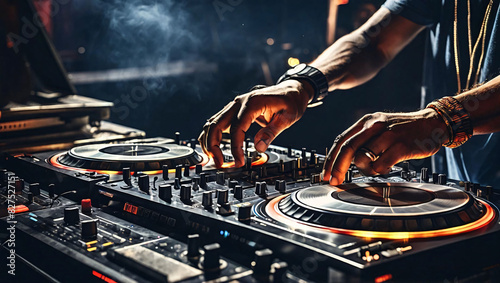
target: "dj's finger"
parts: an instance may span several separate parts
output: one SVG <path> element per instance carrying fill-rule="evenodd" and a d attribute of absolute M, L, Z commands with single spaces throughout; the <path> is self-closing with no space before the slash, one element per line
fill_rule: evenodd
<path fill-rule="evenodd" d="M 221 150 L 220 145 L 222 138 L 222 132 L 229 128 L 240 108 L 241 104 L 235 102 L 215 119 L 211 122 L 207 132 L 206 145 L 207 143 L 207 150 L 212 156 L 214 160 L 216 167 L 219 168 L 221 167 L 224 161 L 223 155 Z"/>
<path fill-rule="evenodd" d="M 372 170 L 380 174 L 386 174 L 390 172 L 392 166 L 398 163 L 409 159 L 407 152 L 406 153 L 407 148 L 404 144 L 400 143 L 396 143 L 388 149 L 372 164 Z"/>
<path fill-rule="evenodd" d="M 209 152 L 207 151 L 206 146 L 206 140 L 207 132 L 209 125 L 205 125 L 203 130 L 200 134 L 198 138 L 198 141 L 202 150 L 206 156 L 207 155 L 210 159 L 211 156 Z"/>
<path fill-rule="evenodd" d="M 379 124 L 374 124 L 372 127 L 365 128 L 337 147 L 341 147 L 340 148 L 332 166 L 330 182 L 331 185 L 337 185 L 343 182 L 346 173 L 350 166 L 355 154 L 364 144 L 377 135 L 382 128 Z"/>
<path fill-rule="evenodd" d="M 329 181 L 331 177 L 331 172 L 333 164 L 337 155 L 340 150 L 340 146 L 353 136 L 363 129 L 365 122 L 362 118 L 353 125 L 345 131 L 340 135 L 336 137 L 332 146 L 329 151 L 324 163 L 323 168 L 322 175 L 324 181 Z"/>
<path fill-rule="evenodd" d="M 237 120 L 231 124 L 230 128 L 231 140 L 231 151 L 233 156 L 235 160 L 235 167 L 240 167 L 245 164 L 245 160 L 243 148 L 243 144 L 245 139 L 245 135 L 251 124 L 255 121 L 257 117 L 261 115 L 265 106 L 264 101 L 261 97 L 255 96 L 250 103 L 249 101 L 240 109 L 237 115 Z"/>
<path fill-rule="evenodd" d="M 272 120 L 268 124 L 256 133 L 254 140 L 255 147 L 258 152 L 265 152 L 274 139 L 283 131 L 289 127 L 291 123 L 291 121 L 285 117 L 284 117 L 282 113 L 273 116 Z"/>

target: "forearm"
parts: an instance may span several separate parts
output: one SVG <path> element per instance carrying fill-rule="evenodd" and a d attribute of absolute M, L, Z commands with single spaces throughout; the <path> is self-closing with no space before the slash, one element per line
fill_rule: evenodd
<path fill-rule="evenodd" d="M 329 82 L 329 90 L 332 91 L 336 89 L 348 89 L 364 83 L 372 78 L 400 52 L 423 28 L 399 16 L 392 15 L 387 9 L 382 8 L 377 12 L 361 27 L 352 33 L 341 38 L 327 49 L 315 60 L 310 65 L 315 67 L 322 71 L 326 76 Z"/>
<path fill-rule="evenodd" d="M 455 97 L 463 106 L 468 112 L 470 116 L 473 128 L 473 134 L 476 135 L 486 134 L 500 131 L 500 76 L 497 76 L 492 80 L 480 86 L 465 92 Z"/>

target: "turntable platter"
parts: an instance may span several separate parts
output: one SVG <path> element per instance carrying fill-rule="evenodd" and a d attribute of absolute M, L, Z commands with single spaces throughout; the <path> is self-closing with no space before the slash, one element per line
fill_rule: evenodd
<path fill-rule="evenodd" d="M 354 183 L 335 186 L 324 185 L 314 186 L 280 197 L 270 200 L 263 209 L 265 214 L 276 221 L 296 226 L 313 227 L 334 232 L 373 237 L 379 236 L 395 238 L 441 236 L 461 232 L 473 230 L 488 224 L 496 217 L 492 209 L 487 203 L 478 200 L 460 189 L 444 186 L 429 184 L 395 183 Z"/>
<path fill-rule="evenodd" d="M 156 144 L 152 145 L 144 144 L 117 144 L 109 145 L 95 144 L 76 147 L 72 149 L 65 154 L 59 156 L 56 161 L 62 165 L 77 168 L 96 170 L 112 170 L 119 171 L 128 166 L 132 171 L 142 171 L 161 170 L 164 164 L 174 169 L 176 165 L 194 165 L 199 163 L 204 159 L 189 147 L 173 144 Z"/>

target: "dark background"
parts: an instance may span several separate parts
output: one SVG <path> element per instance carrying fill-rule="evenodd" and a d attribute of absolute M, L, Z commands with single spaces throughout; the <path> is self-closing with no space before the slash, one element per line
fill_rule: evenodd
<path fill-rule="evenodd" d="M 162 70 L 176 72 L 175 74 L 102 82 L 75 82 L 79 94 L 114 102 L 117 108 L 112 112 L 111 121 L 147 131 L 148 136 L 172 136 L 178 130 L 184 139 L 197 138 L 206 119 L 218 111 L 236 95 L 245 92 L 254 85 L 267 83 L 261 64 L 268 64 L 273 82 L 289 67 L 287 58 L 294 57 L 303 62 L 310 62 L 327 47 L 326 40 L 328 1 L 279 0 L 275 1 L 251 0 L 190 1 L 170 0 L 159 1 L 147 0 L 96 0 L 82 1 L 73 0 L 60 5 L 60 10 L 53 14 L 52 38 L 69 73 L 76 77 L 84 76 L 90 72 L 161 66 Z M 332 142 L 335 137 L 364 114 L 377 111 L 410 111 L 419 108 L 423 50 L 425 36 L 421 35 L 397 57 L 394 61 L 371 81 L 362 86 L 350 90 L 331 93 L 322 106 L 307 111 L 302 119 L 278 137 L 274 144 L 299 148 L 315 149 L 322 153 Z M 337 34 L 345 34 L 351 31 L 360 20 L 359 11 L 369 3 L 378 8 L 383 1 L 352 1 L 339 7 Z M 195 65 L 194 69 L 175 68 L 179 65 Z M 256 125 L 249 132 L 249 137 L 259 129 Z M 273 46 L 267 43 L 268 38 L 275 40 Z"/>

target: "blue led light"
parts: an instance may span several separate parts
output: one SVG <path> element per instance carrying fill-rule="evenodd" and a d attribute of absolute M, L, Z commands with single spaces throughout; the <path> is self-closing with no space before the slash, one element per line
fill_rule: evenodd
<path fill-rule="evenodd" d="M 37 222 L 38 220 L 36 218 L 32 217 L 30 217 L 30 220 Z"/>
<path fill-rule="evenodd" d="M 37 215 L 31 212 L 27 215 L 34 217 L 37 217 Z"/>

